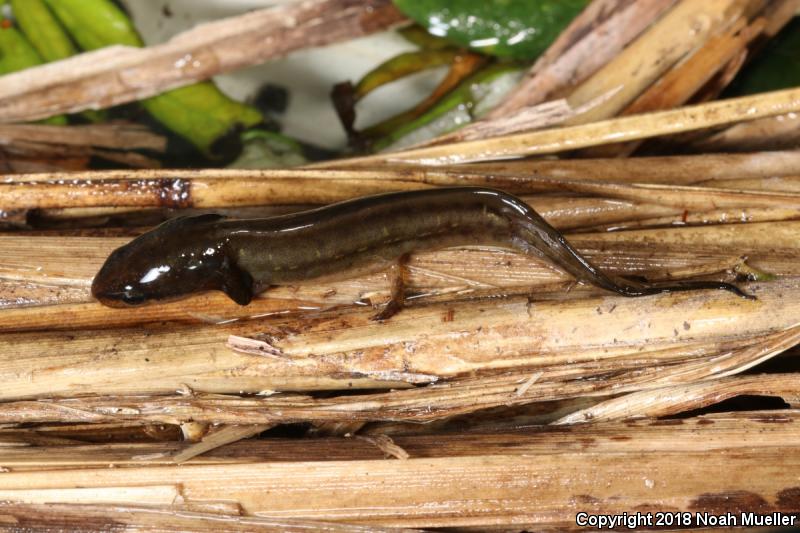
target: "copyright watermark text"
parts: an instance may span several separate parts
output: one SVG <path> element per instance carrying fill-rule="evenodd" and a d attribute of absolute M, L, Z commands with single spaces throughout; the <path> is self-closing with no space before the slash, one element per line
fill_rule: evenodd
<path fill-rule="evenodd" d="M 756 513 L 750 512 L 717 514 L 705 512 L 644 512 L 613 514 L 594 514 L 580 511 L 576 516 L 576 526 L 604 530 L 634 529 L 650 527 L 752 527 L 775 526 L 793 526 L 800 523 L 797 516 L 777 512 L 769 513 Z"/>

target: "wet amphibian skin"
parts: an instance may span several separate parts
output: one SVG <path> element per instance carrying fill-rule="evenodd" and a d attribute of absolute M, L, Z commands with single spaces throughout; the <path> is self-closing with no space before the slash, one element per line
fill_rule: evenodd
<path fill-rule="evenodd" d="M 237 303 L 246 306 L 256 294 L 274 285 L 299 284 L 311 281 L 345 279 L 379 271 L 401 264 L 409 253 L 463 245 L 486 245 L 507 248 L 548 260 L 580 281 L 630 297 L 666 292 L 702 289 L 723 289 L 747 298 L 753 298 L 731 284 L 709 281 L 691 281 L 667 283 L 645 283 L 608 277 L 580 255 L 562 235 L 519 198 L 497 190 L 475 187 L 429 189 L 369 196 L 299 213 L 260 219 L 240 220 L 213 215 L 174 218 L 111 253 L 94 280 L 91 293 L 104 305 L 119 307 L 178 297 L 205 290 L 221 290 Z M 394 285 L 392 302 L 378 318 L 387 318 L 402 307 L 402 274 Z"/>

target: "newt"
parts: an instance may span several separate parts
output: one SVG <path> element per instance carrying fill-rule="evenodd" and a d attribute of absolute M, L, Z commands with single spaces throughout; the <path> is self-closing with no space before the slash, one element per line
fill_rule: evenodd
<path fill-rule="evenodd" d="M 549 261 L 578 280 L 627 297 L 635 297 L 665 292 L 705 289 L 723 289 L 744 298 L 755 299 L 732 284 L 714 281 L 685 281 L 652 283 L 608 276 L 586 259 L 554 228 L 521 199 L 502 191 L 479 187 L 450 187 L 382 194 L 354 199 L 302 212 L 259 219 L 233 219 L 213 214 L 173 218 L 112 252 L 92 282 L 92 295 L 106 306 L 121 307 L 187 295 L 206 290 L 221 290 L 239 305 L 247 305 L 255 295 L 275 285 L 293 285 L 313 281 L 346 279 L 393 268 L 395 273 L 391 301 L 375 318 L 382 321 L 402 309 L 404 290 L 404 262 L 410 253 L 466 245 L 486 245 L 511 249 Z"/>

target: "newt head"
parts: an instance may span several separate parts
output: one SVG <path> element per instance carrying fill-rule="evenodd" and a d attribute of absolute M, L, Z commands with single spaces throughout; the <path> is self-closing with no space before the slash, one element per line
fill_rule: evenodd
<path fill-rule="evenodd" d="M 222 290 L 239 304 L 246 305 L 252 299 L 252 278 L 246 273 L 232 265 L 226 253 L 224 240 L 215 239 L 214 223 L 223 218 L 218 215 L 201 215 L 190 217 L 179 217 L 169 220 L 112 252 L 94 278 L 91 290 L 94 297 L 104 305 L 112 307 L 134 306 L 159 300 L 170 299 L 206 290 Z"/>

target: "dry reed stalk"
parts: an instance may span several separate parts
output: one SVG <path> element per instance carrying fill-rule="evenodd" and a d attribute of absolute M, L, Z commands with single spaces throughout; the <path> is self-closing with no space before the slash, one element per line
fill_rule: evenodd
<path fill-rule="evenodd" d="M 547 425 L 568 414 L 601 402 L 610 396 L 583 396 L 563 400 L 489 409 L 423 424 L 408 422 L 388 422 L 336 421 L 312 422 L 305 436 L 309 438 L 334 437 L 349 437 L 357 433 L 362 436 L 403 435 L 417 435 L 458 431 L 497 432 L 513 430 L 530 425 Z M 200 438 L 188 440 L 184 428 L 189 425 L 202 426 L 206 431 L 224 426 L 210 426 L 204 423 L 144 425 L 134 422 L 115 423 L 86 423 L 80 424 L 50 423 L 36 424 L 30 427 L 21 427 L 16 424 L 0 424 L 0 446 L 5 450 L 47 446 L 92 446 L 101 451 L 100 445 L 170 443 L 176 446 L 169 451 L 169 461 L 174 462 L 172 456 L 182 445 L 178 442 L 198 442 Z M 156 460 L 155 456 L 137 456 L 137 460 Z M 199 457 L 215 455 L 210 450 Z M 782 353 L 779 360 L 791 351 Z M 262 437 L 272 439 L 273 434 Z"/>
<path fill-rule="evenodd" d="M 793 408 L 800 406 L 800 387 L 797 383 L 797 375 L 792 373 L 786 374 L 775 374 L 739 376 L 632 393 L 608 400 L 569 414 L 553 423 L 558 424 L 571 424 L 590 421 L 594 423 L 599 421 L 620 420 L 633 417 L 662 417 L 705 407 L 740 395 L 754 395 L 780 397 Z"/>
<path fill-rule="evenodd" d="M 484 527 L 493 526 L 574 528 L 575 514 L 590 505 L 593 512 L 613 514 L 636 508 L 718 512 L 752 511 L 797 513 L 800 509 L 796 487 L 798 423 L 798 416 L 796 410 L 777 413 L 758 413 L 715 415 L 663 423 L 647 421 L 527 430 L 508 434 L 448 435 L 396 439 L 411 456 L 407 461 L 383 460 L 364 447 L 370 444 L 343 438 L 308 444 L 308 449 L 299 450 L 296 442 L 279 445 L 260 460 L 221 464 L 190 464 L 179 467 L 143 464 L 124 468 L 85 468 L 69 470 L 8 472 L 0 476 L 0 493 L 4 498 L 27 502 L 74 502 L 78 497 L 84 504 L 140 505 L 147 503 L 186 512 L 188 508 L 240 509 L 247 515 L 406 527 Z M 300 453 L 348 448 L 338 453 Z M 341 459 L 341 454 L 353 454 L 352 459 Z"/>
<path fill-rule="evenodd" d="M 181 424 L 188 420 L 204 423 L 242 426 L 312 421 L 316 423 L 349 423 L 375 421 L 431 422 L 490 408 L 527 405 L 536 402 L 571 399 L 577 396 L 604 396 L 703 380 L 744 370 L 797 343 L 799 330 L 795 329 L 769 335 L 744 344 L 740 341 L 721 345 L 717 343 L 691 344 L 676 350 L 667 349 L 640 355 L 636 358 L 570 367 L 556 365 L 532 372 L 462 379 L 449 383 L 421 388 L 378 393 L 321 398 L 292 395 L 271 395 L 264 398 L 243 397 L 214 394 L 196 394 L 188 396 L 98 396 L 30 401 L 14 401 L 0 404 L 0 415 L 5 424 L 98 423 Z M 532 375 L 538 378 L 530 385 Z"/>
<path fill-rule="evenodd" d="M 38 124 L 1 124 L 0 129 L 0 145 L 12 145 L 20 141 L 50 145 L 87 146 L 128 150 L 133 149 L 146 149 L 158 151 L 164 151 L 166 147 L 166 138 L 152 132 L 144 126 L 131 124 L 103 124 L 66 126 L 54 126 Z"/>
<path fill-rule="evenodd" d="M 83 444 L 82 442 L 74 439 L 58 437 L 41 436 L 35 431 L 26 429 L 21 431 L 12 427 L 12 429 L 3 429 L 0 433 L 0 446 L 6 451 L 12 448 L 18 448 L 34 446 L 53 446 L 76 445 Z"/>
<path fill-rule="evenodd" d="M 714 134 L 709 137 L 693 142 L 689 147 L 694 151 L 702 152 L 739 151 L 746 151 L 764 149 L 794 148 L 800 145 L 800 120 L 795 112 L 787 114 L 741 123 Z"/>
<path fill-rule="evenodd" d="M 9 157 L 42 160 L 75 160 L 79 158 L 87 161 L 89 157 L 96 156 L 111 161 L 134 167 L 149 168 L 157 168 L 161 165 L 159 160 L 136 152 L 105 149 L 88 146 L 72 146 L 64 144 L 51 144 L 18 140 L 3 146 L 3 151 Z"/>
<path fill-rule="evenodd" d="M 746 17 L 742 16 L 724 31 L 709 38 L 700 49 L 690 55 L 690 57 L 673 68 L 646 90 L 619 114 L 623 116 L 677 107 L 687 102 L 704 87 L 721 69 L 741 56 L 751 42 L 762 33 L 768 23 L 765 19 L 759 18 L 749 24 Z M 642 144 L 638 140 L 630 143 L 603 146 L 588 150 L 588 155 L 595 157 L 623 157 L 631 154 Z"/>
<path fill-rule="evenodd" d="M 793 193 L 800 190 L 800 176 L 791 176 L 779 177 L 775 176 L 771 178 L 761 178 L 742 180 L 732 180 L 716 179 L 707 181 L 705 184 L 710 187 L 724 189 L 735 189 L 739 190 L 743 189 L 755 191 L 784 192 Z"/>
<path fill-rule="evenodd" d="M 612 143 L 638 140 L 665 135 L 694 131 L 777 115 L 800 111 L 800 89 L 783 90 L 683 107 L 678 109 L 616 118 L 585 124 L 496 137 L 475 141 L 467 141 L 362 157 L 332 161 L 313 165 L 314 168 L 350 168 L 392 163 L 435 165 L 445 165 L 518 158 L 529 156 L 549 154 Z"/>
<path fill-rule="evenodd" d="M 748 10 L 724 32 L 713 36 L 697 51 L 670 71 L 623 111 L 623 116 L 661 109 L 667 109 L 691 101 L 698 103 L 715 99 L 731 82 L 744 64 L 754 46 L 773 36 L 789 23 L 800 7 L 798 0 L 784 0 L 775 2 L 748 5 Z M 608 145 L 587 150 L 585 155 L 596 157 L 630 155 L 642 144 L 640 140 L 618 145 Z M 771 150 L 781 145 L 771 145 Z M 718 151 L 710 147 L 709 151 Z"/>
<path fill-rule="evenodd" d="M 530 70 L 525 80 L 497 107 L 487 117 L 488 121 L 504 119 L 527 107 L 534 106 L 545 101 L 554 94 L 561 92 L 567 87 L 581 82 L 614 57 L 630 42 L 638 36 L 655 20 L 675 4 L 676 0 L 649 0 L 632 2 L 621 0 L 595 0 L 577 17 Z"/>
<path fill-rule="evenodd" d="M 673 226 L 674 227 L 704 225 L 756 223 L 791 221 L 800 219 L 800 208 L 786 207 L 774 207 L 770 208 L 737 208 L 702 211 L 691 211 L 686 210 L 661 217 L 623 220 L 590 227 L 582 227 L 581 230 L 593 232 L 628 230 Z"/>
<path fill-rule="evenodd" d="M 561 196 L 553 194 L 538 196 L 524 196 L 523 200 L 552 225 L 562 231 L 583 229 L 602 224 L 611 224 L 622 221 L 647 219 L 658 215 L 680 214 L 683 210 L 670 207 L 647 203 L 595 197 Z"/>
<path fill-rule="evenodd" d="M 0 122 L 19 122 L 35 120 L 58 114 L 108 107 L 138 100 L 220 74 L 283 56 L 294 50 L 328 44 L 370 34 L 393 26 L 406 19 L 386 0 L 310 0 L 251 12 L 230 18 L 198 25 L 161 44 L 145 48 L 113 46 L 3 76 L 0 80 Z"/>
<path fill-rule="evenodd" d="M 704 86 L 695 95 L 692 99 L 692 103 L 698 103 L 707 102 L 718 98 L 736 77 L 748 58 L 750 53 L 750 49 L 742 49 L 733 59 L 723 66 L 715 76 Z M 696 134 L 690 133 L 685 135 L 690 138 L 702 134 Z"/>
<path fill-rule="evenodd" d="M 197 456 L 201 455 L 225 445 L 255 436 L 269 429 L 272 425 L 268 424 L 256 425 L 242 425 L 224 426 L 211 433 L 206 435 L 201 441 L 188 446 L 175 452 L 171 459 L 176 463 L 183 463 Z"/>
<path fill-rule="evenodd" d="M 136 236 L 146 228 L 175 216 L 175 210 L 168 208 L 105 207 L 95 208 L 85 207 L 38 210 L 32 214 L 33 225 L 37 227 L 36 234 L 40 236 L 57 235 L 90 236 Z M 221 206 L 214 208 L 217 214 L 234 218 L 260 218 L 286 214 L 316 207 L 316 204 L 262 205 L 251 206 Z M 191 216 L 208 213 L 208 208 L 195 209 L 190 207 L 180 211 L 181 215 Z M 74 225 L 62 225 L 62 223 L 77 221 Z"/>
<path fill-rule="evenodd" d="M 39 424 L 31 428 L 20 428 L 16 424 L 0 430 L 0 447 L 7 451 L 11 448 L 15 448 L 47 446 L 91 446 L 118 443 L 136 444 L 143 443 L 152 443 L 179 442 L 183 436 L 180 426 L 166 424 L 144 425 L 134 422 L 124 422 L 109 424 L 98 423 L 90 424 Z"/>
<path fill-rule="evenodd" d="M 159 507 L 68 503 L 58 504 L 24 504 L 13 502 L 1 502 L 0 507 L 0 522 L 11 528 L 27 531 L 140 531 L 144 530 L 165 532 L 254 533 L 270 532 L 293 533 L 397 533 L 398 529 L 340 523 L 248 516 L 244 516 L 240 507 L 232 506 L 228 509 L 225 505 L 205 506 L 198 509 L 177 505 L 170 505 Z M 412 533 L 419 530 L 403 529 Z"/>
<path fill-rule="evenodd" d="M 96 207 L 101 206 L 126 207 L 216 207 L 240 205 L 323 204 L 373 193 L 413 189 L 424 187 L 425 173 L 409 173 L 390 171 L 355 171 L 277 170 L 253 171 L 215 169 L 211 170 L 185 170 L 101 171 L 78 173 L 35 174 L 10 176 L 0 192 L 0 203 L 3 209 L 10 210 L 17 206 L 32 208 Z"/>
<path fill-rule="evenodd" d="M 765 29 L 767 23 L 765 19 L 761 18 L 749 23 L 746 17 L 742 16 L 724 31 L 710 37 L 705 44 L 684 61 L 668 72 L 628 106 L 622 114 L 631 115 L 645 112 L 671 108 L 686 102 L 715 75 L 718 70 L 733 59 L 754 39 Z"/>
<path fill-rule="evenodd" d="M 621 222 L 683 213 L 683 209 L 639 202 L 596 197 L 561 196 L 549 194 L 545 196 L 526 196 L 522 198 L 551 224 L 562 230 L 582 229 L 606 223 Z M 78 229 L 67 228 L 50 232 L 39 230 L 36 235 L 51 236 L 60 232 L 65 236 L 102 236 L 91 228 L 112 218 L 130 225 L 154 225 L 174 216 L 174 212 L 166 208 L 138 209 L 131 207 L 68 207 L 42 210 L 37 211 L 33 220 L 33 225 L 39 225 L 43 221 L 52 224 L 67 222 L 78 225 Z M 260 218 L 294 212 L 315 207 L 294 204 L 285 206 L 225 206 L 200 208 L 200 213 L 212 209 L 217 213 L 234 218 Z M 218 198 L 206 188 L 197 200 L 201 202 L 235 203 L 239 198 Z M 118 234 L 132 237 L 145 230 L 140 228 L 134 229 L 128 228 L 108 228 L 104 235 L 113 236 L 113 230 L 119 230 Z M 26 227 L 29 222 L 27 215 L 14 217 L 7 211 L 6 223 Z M 257 193 L 269 189 L 265 187 L 255 187 Z M 126 201 L 127 195 L 123 199 L 111 200 L 121 204 Z M 227 184 L 234 187 L 245 185 L 239 182 Z M 184 211 L 180 214 L 192 215 L 199 213 Z M 251 198 L 240 197 L 243 201 L 252 202 Z M 392 183 L 387 182 L 385 188 L 390 190 Z M 132 202 L 142 202 L 133 195 Z M 199 187 L 201 183 L 193 182 L 192 187 Z"/>
<path fill-rule="evenodd" d="M 530 179 L 527 184 L 532 185 L 538 181 L 542 191 L 570 192 L 638 202 L 694 211 L 708 211 L 718 209 L 745 208 L 792 207 L 797 205 L 797 193 L 792 191 L 738 188 L 742 185 L 732 182 L 736 189 L 694 186 L 685 186 L 654 184 L 621 184 L 610 182 L 587 182 L 544 178 L 538 180 Z"/>
<path fill-rule="evenodd" d="M 613 197 L 564 195 L 548 191 L 581 190 L 587 187 L 583 184 L 565 184 L 534 179 L 527 181 L 532 189 L 540 189 L 545 195 L 521 197 L 553 225 L 562 230 L 584 231 L 600 227 L 614 227 L 618 221 L 622 227 L 626 223 L 676 215 L 669 223 L 685 224 L 687 211 L 690 206 L 694 215 L 709 212 L 709 220 L 713 220 L 714 212 L 721 213 L 720 223 L 752 220 L 740 213 L 762 213 L 752 221 L 788 220 L 793 200 L 784 196 L 757 197 L 757 203 L 767 201 L 773 208 L 753 207 L 735 207 L 724 210 L 710 210 L 708 201 L 694 201 L 693 197 L 704 194 L 706 190 L 689 189 L 680 192 L 691 200 L 687 203 L 677 194 L 669 195 L 669 205 L 659 205 L 627 198 L 646 198 L 646 193 L 635 187 L 622 187 L 623 193 L 609 194 Z M 89 207 L 38 209 L 32 213 L 26 209 L 7 211 L 3 224 L 13 229 L 48 228 L 37 231 L 42 235 L 54 235 L 75 236 L 80 231 L 111 224 L 122 224 L 124 228 L 154 226 L 174 216 L 175 212 L 169 208 Z M 190 215 L 212 211 L 233 218 L 259 218 L 310 209 L 317 205 L 248 206 L 229 206 L 222 207 L 207 206 L 184 214 Z M 732 194 L 721 194 L 726 200 L 726 205 L 741 206 L 747 204 L 749 194 L 770 191 L 797 194 L 790 186 L 783 186 L 780 179 L 774 176 L 772 181 L 760 180 L 737 184 L 721 181 L 722 189 L 741 189 Z M 233 195 L 222 198 L 215 197 L 216 190 L 208 194 L 203 194 L 204 201 L 224 203 L 252 202 L 252 197 Z M 514 181 L 514 177 L 494 175 L 497 180 Z M 788 185 L 793 184 L 793 178 L 781 178 Z M 732 219 L 725 220 L 726 214 L 737 213 Z M 118 233 L 133 236 L 137 233 L 129 231 Z M 606 190 L 619 190 L 612 186 Z"/>
<path fill-rule="evenodd" d="M 403 165 L 372 170 L 367 169 L 339 170 L 313 169 L 247 171 L 239 170 L 177 170 L 99 171 L 8 176 L 0 186 L 0 209 L 7 211 L 31 209 L 80 209 L 69 216 L 84 216 L 98 213 L 97 207 L 126 208 L 213 208 L 257 205 L 324 204 L 363 195 L 428 187 L 469 185 L 496 187 L 519 194 L 551 192 L 566 188 L 572 192 L 607 193 L 627 184 L 628 189 L 651 185 L 701 185 L 709 180 L 767 178 L 800 175 L 800 152 L 786 151 L 728 155 L 704 155 L 639 158 L 627 160 L 608 159 L 547 161 L 524 161 L 443 167 L 425 167 Z M 528 198 L 542 213 L 548 210 L 547 199 Z M 651 204 L 648 192 L 643 192 L 637 198 Z M 117 214 L 121 211 L 99 211 L 99 213 Z"/>
<path fill-rule="evenodd" d="M 776 320 L 774 314 L 767 318 L 739 303 L 694 295 L 682 300 L 674 300 L 675 310 L 657 311 L 649 306 L 658 305 L 656 301 L 630 303 L 616 298 L 585 299 L 572 301 L 530 303 L 513 300 L 501 303 L 499 307 L 439 305 L 410 310 L 388 327 L 373 327 L 369 323 L 341 313 L 337 316 L 352 326 L 346 330 L 335 329 L 335 320 L 305 321 L 303 331 L 296 332 L 283 326 L 267 327 L 256 338 L 286 361 L 303 360 L 308 357 L 358 357 L 362 364 L 372 363 L 374 375 L 382 371 L 390 375 L 397 372 L 444 377 L 462 375 L 477 371 L 502 370 L 534 366 L 561 365 L 566 359 L 574 364 L 608 358 L 613 362 L 631 356 L 634 345 L 640 354 L 673 348 L 685 343 L 725 342 L 733 338 L 750 338 L 795 327 L 788 313 L 784 324 Z M 760 287 L 769 293 L 759 292 L 760 306 L 786 295 L 786 283 Z M 731 315 L 726 325 L 716 324 L 706 332 L 707 316 L 717 316 L 723 313 L 716 305 L 722 305 Z M 425 326 L 421 331 L 412 329 L 414 323 Z M 238 337 L 229 342 L 239 350 Z M 703 301 L 704 311 L 697 309 L 699 299 Z M 613 324 L 609 324 L 608 314 L 613 314 Z M 580 336 L 574 324 L 581 324 Z M 532 389 L 538 387 L 538 383 L 528 384 Z M 783 317 L 783 309 L 775 308 L 778 313 Z M 249 347 L 242 346 L 241 351 L 249 351 Z M 643 322 L 642 316 L 653 317 Z"/>
<path fill-rule="evenodd" d="M 518 430 L 526 427 L 547 425 L 571 413 L 591 406 L 612 397 L 613 396 L 580 396 L 562 400 L 538 402 L 508 407 L 504 406 L 447 418 L 422 424 L 411 422 L 377 422 L 365 423 L 358 431 L 358 435 L 387 435 L 396 440 L 403 436 L 434 435 L 449 433 L 498 433 Z M 332 436 L 344 436 L 342 433 Z"/>
<path fill-rule="evenodd" d="M 608 95 L 607 99 L 602 103 L 568 121 L 567 124 L 582 124 L 610 118 L 624 109 L 674 65 L 703 44 L 716 33 L 724 31 L 739 18 L 763 2 L 751 2 L 736 0 L 716 0 L 698 3 L 691 0 L 682 0 L 656 22 L 640 37 L 569 95 L 568 101 L 572 107 L 581 107 L 601 95 Z"/>
<path fill-rule="evenodd" d="M 516 375 L 475 380 L 476 397 L 462 389 L 428 387 L 409 391 L 396 409 L 366 400 L 366 419 L 378 419 L 436 418 L 482 407 L 560 399 L 580 394 L 609 394 L 608 386 L 634 388 L 692 381 L 743 369 L 788 348 L 786 338 L 795 335 L 796 278 L 746 287 L 759 297 L 751 302 L 717 291 L 663 295 L 634 299 L 609 296 L 533 303 L 526 298 L 441 303 L 407 309 L 385 324 L 370 322 L 371 311 L 352 309 L 265 321 L 246 321 L 215 326 L 36 332 L 3 335 L 0 339 L 2 399 L 89 394 L 167 394 L 188 386 L 195 390 L 224 393 L 244 391 L 409 387 L 472 372 L 514 371 Z M 350 404 L 352 400 L 297 400 L 298 411 L 289 415 L 293 400 L 282 396 L 241 400 L 257 410 L 274 404 L 276 411 L 263 411 L 248 423 L 274 423 L 277 416 L 326 420 L 342 415 L 326 408 L 327 402 Z M 75 422 L 141 419 L 145 410 L 135 407 L 119 409 L 101 406 L 98 412 L 71 409 L 56 416 L 90 416 Z M 241 424 L 241 418 L 224 418 L 213 408 L 210 421 L 200 412 L 179 420 Z M 564 383 L 559 380 L 614 371 L 615 379 Z M 535 372 L 547 370 L 546 375 L 531 385 L 522 397 L 513 392 Z M 455 406 L 440 411 L 434 399 L 455 393 Z M 196 399 L 189 396 L 176 402 L 192 406 Z M 12 409 L 12 404 L 3 404 L 0 411 Z M 418 401 L 429 407 L 420 413 Z M 486 391 L 494 381 L 495 393 Z M 158 421 L 175 423 L 170 417 Z"/>
<path fill-rule="evenodd" d="M 0 150 L 0 168 L 6 175 L 13 174 L 47 173 L 73 171 L 80 171 L 84 170 L 88 167 L 89 161 L 89 157 L 54 158 L 44 159 L 39 157 L 35 158 L 19 156 L 11 156 Z"/>
<path fill-rule="evenodd" d="M 711 82 L 699 92 L 695 100 L 696 102 L 707 101 L 717 97 L 726 86 L 731 82 L 753 50 L 759 48 L 783 29 L 792 19 L 800 9 L 800 0 L 779 0 L 775 2 L 755 2 L 749 5 L 745 14 L 751 18 L 757 25 L 759 18 L 764 20 L 765 26 L 760 32 L 760 36 L 746 49 L 741 50 L 739 55 L 734 55 Z M 713 54 L 712 50 L 706 53 Z"/>
<path fill-rule="evenodd" d="M 798 419 L 798 410 L 789 410 L 758 412 L 711 414 L 682 420 L 632 419 L 624 422 L 600 420 L 593 424 L 555 425 L 537 425 L 500 431 L 463 431 L 438 434 L 393 435 L 392 440 L 413 459 L 433 458 L 449 455 L 457 456 L 552 455 L 567 452 L 589 451 L 593 453 L 691 451 L 726 448 L 747 448 L 751 443 L 728 440 L 728 433 L 735 428 L 761 429 L 762 439 L 774 446 L 789 446 L 797 436 L 797 431 L 783 429 L 780 423 Z M 60 445 L 55 443 L 3 449 L 0 464 L 14 472 L 41 470 L 50 471 L 85 468 L 174 466 L 173 456 L 183 445 L 177 442 L 153 442 L 149 443 L 110 443 L 95 445 Z M 371 442 L 351 437 L 327 437 L 304 440 L 300 447 L 296 439 L 273 438 L 230 444 L 191 459 L 189 465 L 215 465 L 277 462 L 382 460 L 386 458 L 385 452 Z M 749 439 L 759 439 L 753 432 Z"/>
<path fill-rule="evenodd" d="M 444 167 L 444 171 L 451 173 L 463 172 L 465 181 L 470 174 L 485 175 L 488 183 L 499 182 L 501 188 L 519 193 L 526 192 L 526 179 L 544 177 L 583 181 L 685 185 L 698 185 L 710 179 L 749 179 L 800 175 L 800 151 L 787 150 L 731 154 L 720 154 L 710 153 L 653 157 L 582 159 L 563 159 L 559 160 L 537 159 L 488 163 L 477 163 L 469 165 Z M 412 165 L 391 165 L 390 169 L 415 175 L 415 171 L 427 176 L 426 181 L 439 184 L 447 183 L 434 172 L 439 167 L 429 168 Z M 389 174 L 378 176 L 383 180 Z"/>
<path fill-rule="evenodd" d="M 771 38 L 778 34 L 788 22 L 797 14 L 800 9 L 800 0 L 779 0 L 776 6 L 772 6 L 774 15 L 769 18 L 769 23 L 765 32 L 765 37 Z"/>

